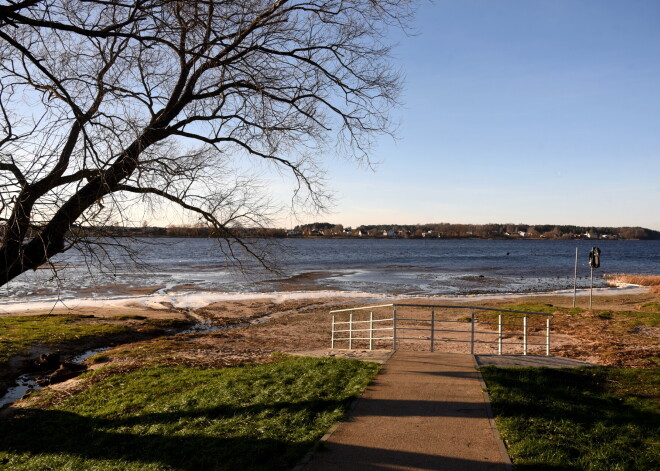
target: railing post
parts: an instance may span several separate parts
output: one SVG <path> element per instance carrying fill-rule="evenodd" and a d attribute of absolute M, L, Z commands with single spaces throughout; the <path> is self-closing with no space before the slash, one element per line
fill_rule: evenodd
<path fill-rule="evenodd" d="M 499 314 L 498 317 L 498 355 L 502 355 L 502 314 Z"/>
<path fill-rule="evenodd" d="M 332 319 L 332 325 L 331 344 L 331 349 L 334 349 L 335 347 L 335 317 L 333 314 Z"/>
<path fill-rule="evenodd" d="M 523 321 L 523 342 L 524 348 L 523 355 L 527 355 L 528 346 L 527 341 L 527 316 L 524 316 Z"/>
<path fill-rule="evenodd" d="M 396 351 L 397 345 L 397 314 L 396 307 L 394 307 L 393 310 L 393 351 Z"/>
<path fill-rule="evenodd" d="M 369 350 L 373 350 L 373 313 L 371 310 L 370 315 L 370 321 L 369 346 Z"/>
<path fill-rule="evenodd" d="M 431 352 L 434 352 L 434 341 L 435 323 L 435 317 L 434 310 L 432 310 L 431 323 Z"/>
<path fill-rule="evenodd" d="M 546 320 L 546 356 L 550 356 L 550 319 L 549 316 Z"/>
<path fill-rule="evenodd" d="M 353 316 L 352 312 L 349 316 L 349 350 L 353 349 L 352 348 L 352 334 L 353 320 Z"/>
<path fill-rule="evenodd" d="M 474 354 L 474 346 L 475 326 L 475 316 L 473 311 L 471 314 L 471 326 L 472 324 L 471 333 L 471 354 Z"/>

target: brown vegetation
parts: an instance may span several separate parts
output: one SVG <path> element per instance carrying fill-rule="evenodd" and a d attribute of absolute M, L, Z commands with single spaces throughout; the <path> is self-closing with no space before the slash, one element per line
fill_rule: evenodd
<path fill-rule="evenodd" d="M 648 275 L 626 274 L 609 274 L 602 277 L 607 280 L 610 286 L 614 286 L 618 283 L 624 283 L 650 287 L 650 291 L 654 293 L 660 294 L 660 275 Z"/>

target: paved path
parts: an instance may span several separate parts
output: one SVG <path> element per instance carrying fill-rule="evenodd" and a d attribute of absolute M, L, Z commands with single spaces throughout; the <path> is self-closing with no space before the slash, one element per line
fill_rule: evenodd
<path fill-rule="evenodd" d="M 440 353 L 406 352 L 398 351 L 392 356 L 376 379 L 359 400 L 352 411 L 350 420 L 340 425 L 306 465 L 303 471 L 442 470 L 478 471 L 507 470 L 508 458 L 491 427 L 482 386 L 471 355 Z"/>

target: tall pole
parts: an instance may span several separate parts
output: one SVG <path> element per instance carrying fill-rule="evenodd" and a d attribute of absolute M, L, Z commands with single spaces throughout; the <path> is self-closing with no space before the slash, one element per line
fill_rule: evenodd
<path fill-rule="evenodd" d="M 591 267 L 591 274 L 590 279 L 591 277 L 590 290 L 589 309 L 592 310 L 592 305 L 593 287 L 593 267 Z"/>
<path fill-rule="evenodd" d="M 573 304 L 573 308 L 577 307 L 576 306 L 576 289 L 577 279 L 578 259 L 578 247 L 576 247 L 575 263 L 574 278 L 574 287 Z"/>
<path fill-rule="evenodd" d="M 434 352 L 434 344 L 435 334 L 434 336 L 435 330 L 435 315 L 434 310 L 432 310 L 431 314 L 431 352 Z"/>
<path fill-rule="evenodd" d="M 369 344 L 369 350 L 373 350 L 373 339 L 374 341 L 373 332 L 373 311 L 371 311 L 370 314 L 370 325 Z"/>

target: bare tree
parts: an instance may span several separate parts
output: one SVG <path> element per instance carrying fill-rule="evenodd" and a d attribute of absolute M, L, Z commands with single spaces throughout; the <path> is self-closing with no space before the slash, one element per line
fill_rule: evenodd
<path fill-rule="evenodd" d="M 400 91 L 399 73 L 391 68 L 384 31 L 391 25 L 399 26 L 411 15 L 411 3 L 404 0 L 131 0 L 0 0 L 0 223 L 4 224 L 0 258 L 0 285 L 79 243 L 79 226 L 107 224 L 133 205 L 166 200 L 200 216 L 229 247 L 251 248 L 234 235 L 233 227 L 261 224 L 268 205 L 250 177 L 239 173 L 261 159 L 295 176 L 294 196 L 319 209 L 326 203 L 319 157 L 330 152 L 366 160 L 375 135 L 391 132 L 389 113 Z"/>

